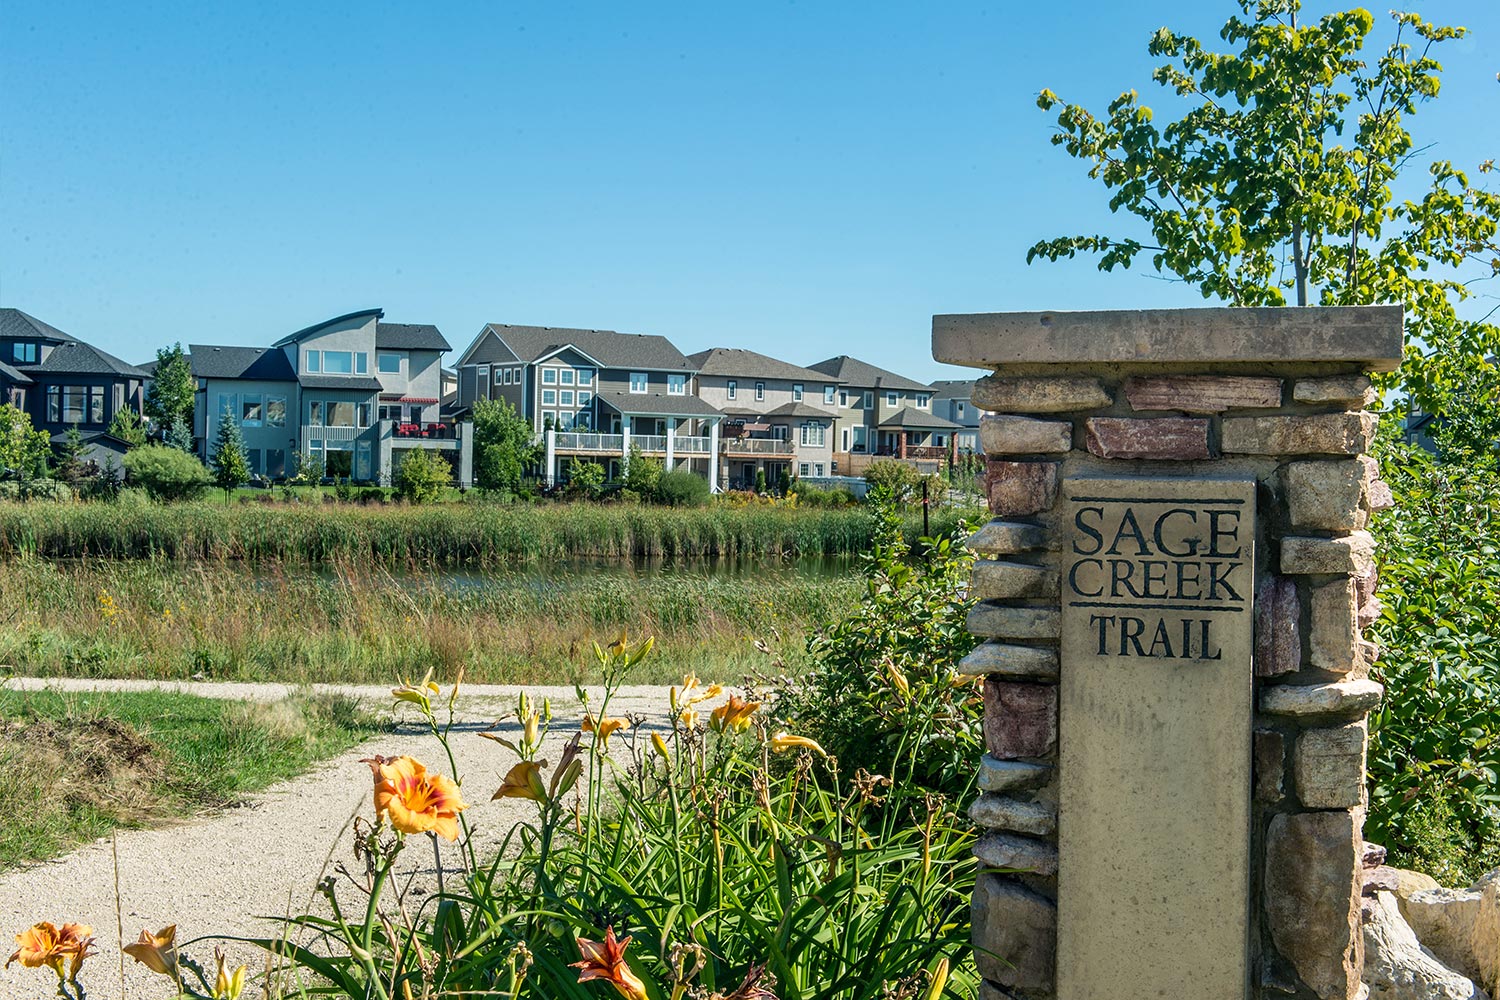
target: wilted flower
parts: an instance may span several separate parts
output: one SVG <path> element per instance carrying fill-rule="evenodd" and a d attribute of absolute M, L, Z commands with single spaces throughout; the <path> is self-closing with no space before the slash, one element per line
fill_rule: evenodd
<path fill-rule="evenodd" d="M 627 719 L 616 717 L 604 717 L 596 721 L 592 714 L 586 714 L 581 727 L 583 732 L 590 733 L 597 733 L 602 748 L 607 750 L 609 738 L 613 733 L 626 727 L 628 723 Z"/>
<path fill-rule="evenodd" d="M 827 757 L 826 753 L 817 742 L 809 738 L 790 734 L 784 731 L 770 738 L 769 743 L 772 750 L 779 753 L 794 749 L 806 749 L 811 750 L 822 756 Z"/>
<path fill-rule="evenodd" d="M 19 948 L 6 961 L 6 968 L 18 960 L 26 968 L 50 967 L 60 979 L 75 981 L 85 958 L 97 953 L 93 950 L 93 928 L 88 925 L 68 923 L 59 928 L 49 922 L 40 922 L 14 936 Z M 68 964 L 68 972 L 64 972 L 65 960 Z"/>
<path fill-rule="evenodd" d="M 440 692 L 439 686 L 431 680 L 432 673 L 430 669 L 427 674 L 419 684 L 414 685 L 404 680 L 402 686 L 392 689 L 391 694 L 398 701 L 402 701 L 417 705 L 426 715 L 431 713 L 431 698 L 437 696 Z"/>
<path fill-rule="evenodd" d="M 775 981 L 769 974 L 764 965 L 752 965 L 748 970 L 740 986 L 732 993 L 727 995 L 716 993 L 710 995 L 710 1000 L 779 1000 L 771 989 Z"/>
<path fill-rule="evenodd" d="M 644 984 L 629 967 L 625 960 L 624 953 L 632 938 L 628 936 L 619 941 L 615 938 L 613 927 L 608 926 L 604 941 L 597 942 L 578 937 L 577 942 L 583 959 L 569 966 L 582 969 L 578 979 L 580 983 L 596 979 L 608 982 L 627 1000 L 646 1000 L 647 996 Z"/>
<path fill-rule="evenodd" d="M 711 726 L 716 731 L 731 730 L 735 732 L 742 732 L 750 726 L 752 716 L 760 707 L 760 702 L 750 702 L 732 694 L 727 703 L 713 710 L 711 714 Z"/>
<path fill-rule="evenodd" d="M 379 757 L 362 760 L 370 765 L 374 779 L 374 796 L 377 816 L 386 816 L 395 830 L 404 833 L 433 832 L 455 842 L 459 832 L 457 814 L 468 807 L 462 800 L 460 790 L 454 782 L 440 775 L 428 773 L 422 764 L 409 756 Z"/>
<path fill-rule="evenodd" d="M 241 965 L 231 973 L 227 971 L 226 958 L 222 948 L 216 947 L 215 952 L 217 971 L 213 993 L 215 1000 L 238 1000 L 243 990 L 248 972 L 247 966 Z"/>
<path fill-rule="evenodd" d="M 153 934 L 143 929 L 137 942 L 124 946 L 124 952 L 154 972 L 176 978 L 177 974 L 177 955 L 175 947 L 176 925 L 171 925 Z"/>
<path fill-rule="evenodd" d="M 505 776 L 500 787 L 492 796 L 492 800 L 513 797 L 529 799 L 543 804 L 548 801 L 548 795 L 540 774 L 541 768 L 547 766 L 547 762 L 523 760 L 514 765 Z"/>

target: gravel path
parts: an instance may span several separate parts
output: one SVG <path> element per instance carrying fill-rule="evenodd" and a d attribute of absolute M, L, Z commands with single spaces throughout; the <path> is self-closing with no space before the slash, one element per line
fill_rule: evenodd
<path fill-rule="evenodd" d="M 209 934 L 274 936 L 275 926 L 264 918 L 304 910 L 321 871 L 342 861 L 352 863 L 352 835 L 344 828 L 354 814 L 370 816 L 371 775 L 361 757 L 409 754 L 446 775 L 448 767 L 436 738 L 415 723 L 415 713 L 403 705 L 402 724 L 297 778 L 253 795 L 236 807 L 154 830 L 122 830 L 118 835 L 120 903 L 127 943 L 142 931 L 177 923 L 179 942 Z M 93 925 L 101 954 L 89 961 L 81 978 L 92 1000 L 158 1000 L 164 980 L 127 958 L 122 990 L 116 940 L 114 860 L 110 842 L 101 840 L 57 860 L 0 874 L 0 959 L 10 954 L 10 935 L 40 920 L 81 922 Z M 466 812 L 480 854 L 491 852 L 517 820 L 534 816 L 534 804 L 519 800 L 488 801 L 515 757 L 507 748 L 472 734 L 510 715 L 505 729 L 515 733 L 514 704 L 520 690 L 551 699 L 555 718 L 545 757 L 554 760 L 582 716 L 574 689 L 474 685 L 463 688 L 452 742 L 470 808 Z M 8 686 L 23 689 L 102 690 L 171 689 L 211 697 L 275 701 L 293 690 L 288 685 L 13 678 Z M 0 972 L 0 996 L 21 1000 L 56 996 L 51 971 L 24 969 L 18 964 Z M 622 688 L 610 704 L 610 715 L 638 712 L 657 720 L 665 716 L 665 687 Z M 434 877 L 432 851 L 418 839 L 402 855 L 404 874 L 414 874 L 420 886 Z M 389 688 L 321 685 L 314 689 L 339 691 L 389 705 Z M 264 966 L 261 953 L 241 945 L 230 954 L 256 971 Z M 212 969 L 212 941 L 185 950 Z M 445 868 L 457 868 L 457 853 L 444 842 Z"/>

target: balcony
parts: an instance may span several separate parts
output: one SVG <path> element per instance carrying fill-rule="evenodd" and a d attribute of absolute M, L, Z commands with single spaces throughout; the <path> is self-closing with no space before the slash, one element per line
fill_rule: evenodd
<path fill-rule="evenodd" d="M 624 435 L 562 431 L 557 431 L 555 435 L 555 450 L 559 453 L 605 454 L 613 456 L 621 456 L 626 448 Z M 708 455 L 710 448 L 709 437 L 677 436 L 674 440 L 674 456 Z M 665 455 L 667 438 L 663 435 L 646 435 L 632 434 L 629 439 L 630 447 L 648 455 Z"/>
<path fill-rule="evenodd" d="M 767 438 L 726 438 L 721 441 L 722 451 L 728 455 L 790 456 L 794 454 L 794 449 L 790 440 Z"/>
<path fill-rule="evenodd" d="M 392 448 L 406 448 L 423 447 L 443 450 L 458 448 L 460 436 L 458 426 L 452 422 L 423 422 L 380 420 L 379 433 L 382 438 L 389 436 Z"/>
<path fill-rule="evenodd" d="M 352 442 L 366 435 L 369 429 L 348 426 L 301 425 L 301 440 L 305 442 L 312 440 L 321 440 L 325 442 Z"/>
<path fill-rule="evenodd" d="M 623 436 L 618 434 L 607 434 L 587 432 L 557 431 L 555 435 L 555 448 L 557 452 L 620 455 L 623 450 Z"/>

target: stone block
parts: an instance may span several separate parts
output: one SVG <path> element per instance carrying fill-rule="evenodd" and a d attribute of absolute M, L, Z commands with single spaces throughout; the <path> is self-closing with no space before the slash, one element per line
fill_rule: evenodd
<path fill-rule="evenodd" d="M 1366 469 L 1358 459 L 1343 460 L 1293 462 L 1284 467 L 1281 474 L 1291 526 L 1298 529 L 1312 529 L 1344 532 L 1364 528 L 1367 516 L 1362 506 L 1366 487 Z"/>
<path fill-rule="evenodd" d="M 1356 594 L 1356 599 L 1362 605 L 1371 599 L 1375 593 L 1378 586 L 1378 570 L 1373 561 L 1364 574 L 1355 576 Z"/>
<path fill-rule="evenodd" d="M 1341 375 L 1312 378 L 1306 378 L 1295 381 L 1293 388 L 1293 400 L 1298 403 L 1317 405 L 1341 404 L 1350 409 L 1362 408 L 1373 401 L 1371 381 L 1366 375 Z"/>
<path fill-rule="evenodd" d="M 1373 563 L 1375 544 L 1369 532 L 1359 531 L 1341 537 L 1329 538 L 1290 536 L 1283 538 L 1280 547 L 1282 573 L 1295 575 L 1316 574 L 1362 576 L 1366 574 Z"/>
<path fill-rule="evenodd" d="M 1006 455 L 1069 452 L 1072 448 L 1072 421 L 1043 420 L 1020 416 L 992 413 L 983 415 L 979 422 L 979 438 L 981 451 L 988 455 Z"/>
<path fill-rule="evenodd" d="M 1042 680 L 1055 680 L 1058 675 L 1058 653 L 1055 647 L 1029 646 L 990 642 L 978 644 L 959 664 L 958 672 L 967 675 L 985 675 L 1010 678 Z"/>
<path fill-rule="evenodd" d="M 1357 619 L 1355 583 L 1351 577 L 1341 577 L 1311 589 L 1309 605 L 1309 661 L 1313 668 L 1328 673 L 1347 674 L 1361 666 L 1358 645 L 1361 639 Z"/>
<path fill-rule="evenodd" d="M 992 831 L 979 836 L 973 849 L 974 856 L 986 866 L 1007 871 L 1049 876 L 1057 875 L 1058 853 L 1056 847 L 1045 841 L 1027 837 Z"/>
<path fill-rule="evenodd" d="M 991 459 L 987 464 L 986 485 L 987 496 L 991 512 L 999 517 L 1032 515 L 1050 509 L 1056 500 L 1059 487 L 1059 464 L 1054 462 L 1018 462 Z"/>
<path fill-rule="evenodd" d="M 1381 511 L 1395 507 L 1395 502 L 1389 486 L 1384 480 L 1376 480 L 1370 483 L 1367 495 L 1367 503 L 1372 511 Z"/>
<path fill-rule="evenodd" d="M 1435 888 L 1413 893 L 1407 900 L 1403 911 L 1420 940 L 1448 965 L 1470 977 L 1491 993 L 1500 994 L 1500 869 L 1489 873 L 1468 889 Z"/>
<path fill-rule="evenodd" d="M 1401 914 L 1397 897 L 1390 892 L 1378 891 L 1361 906 L 1362 937 L 1364 949 L 1363 980 L 1371 990 L 1371 995 L 1386 1000 L 1478 1000 L 1486 994 L 1476 988 L 1472 980 L 1439 961 L 1419 940 Z"/>
<path fill-rule="evenodd" d="M 1358 455 L 1370 447 L 1377 420 L 1376 414 L 1365 412 L 1331 414 L 1262 416 L 1225 418 L 1222 423 L 1221 448 L 1227 454 L 1274 455 Z"/>
<path fill-rule="evenodd" d="M 1056 832 L 1056 809 L 1047 803 L 1027 801 L 987 792 L 978 798 L 970 805 L 969 816 L 980 827 L 1039 837 L 1049 837 Z"/>
<path fill-rule="evenodd" d="M 1368 627 L 1378 620 L 1383 610 L 1383 605 L 1379 598 L 1372 596 L 1360 606 L 1357 615 L 1357 625 L 1362 630 Z"/>
<path fill-rule="evenodd" d="M 1260 709 L 1265 714 L 1303 718 L 1326 716 L 1350 717 L 1363 714 L 1378 705 L 1383 695 L 1383 685 L 1369 679 L 1354 679 L 1325 684 L 1305 685 L 1276 685 L 1263 690 L 1260 699 Z"/>
<path fill-rule="evenodd" d="M 1363 958 L 1359 906 L 1361 875 L 1360 857 L 1362 814 L 1357 810 L 1334 811 L 1276 815 L 1270 822 L 1266 837 L 1263 899 L 1267 926 L 1278 951 L 1292 965 L 1299 977 L 1321 1000 L 1353 1000 L 1360 996 Z"/>
<path fill-rule="evenodd" d="M 1254 796 L 1257 801 L 1271 803 L 1280 801 L 1285 793 L 1285 753 L 1286 741 L 1282 734 L 1273 730 L 1256 730 L 1253 735 Z"/>
<path fill-rule="evenodd" d="M 1301 607 L 1294 581 L 1284 577 L 1267 577 L 1260 584 L 1256 598 L 1255 647 L 1254 654 L 1255 672 L 1257 677 L 1273 677 L 1295 672 L 1300 669 L 1302 652 L 1300 625 Z"/>
<path fill-rule="evenodd" d="M 978 787 L 985 792 L 1013 792 L 1033 790 L 1046 784 L 1055 773 L 1053 766 L 1014 760 L 999 760 L 986 754 L 981 759 L 977 780 Z"/>
<path fill-rule="evenodd" d="M 979 600 L 1007 600 L 1031 597 L 1047 597 L 1058 593 L 1058 576 L 1056 570 L 1048 567 L 998 560 L 978 560 L 973 564 L 970 595 Z"/>
<path fill-rule="evenodd" d="M 983 729 L 987 749 L 992 757 L 1001 760 L 1047 758 L 1055 751 L 1057 736 L 1057 688 L 1051 685 L 1004 681 L 988 677 L 984 689 L 984 716 Z"/>
<path fill-rule="evenodd" d="M 1208 434 L 1209 420 L 1201 418 L 1130 418 L 1097 417 L 1087 419 L 1085 426 L 1086 446 L 1089 452 L 1101 458 L 1132 460 L 1196 460 L 1209 458 Z"/>
<path fill-rule="evenodd" d="M 983 977 L 1006 988 L 1048 992 L 1052 989 L 1055 973 L 1056 906 L 1053 902 L 1014 881 L 993 873 L 981 873 L 976 880 L 971 913 L 977 967 Z"/>
<path fill-rule="evenodd" d="M 1402 880 L 1400 870 L 1395 868 L 1383 865 L 1371 867 L 1364 866 L 1362 876 L 1362 895 L 1367 898 L 1372 896 L 1379 892 L 1395 892 L 1400 888 Z"/>
<path fill-rule="evenodd" d="M 965 540 L 965 544 L 970 550 L 983 555 L 1003 555 L 1042 549 L 1047 545 L 1047 533 L 1041 526 L 995 519 L 987 522 Z"/>
<path fill-rule="evenodd" d="M 1241 376 L 1176 375 L 1172 376 L 1138 376 L 1127 379 L 1124 389 L 1129 404 L 1135 411 L 1177 411 L 1195 413 L 1219 413 L 1228 409 L 1251 408 L 1275 408 L 1281 405 L 1282 381 L 1276 378 Z"/>
<path fill-rule="evenodd" d="M 972 634 L 985 638 L 1028 639 L 1042 640 L 1059 638 L 1060 632 L 1060 613 L 1056 608 L 1012 606 L 982 602 L 975 605 L 968 613 L 967 627 Z"/>
<path fill-rule="evenodd" d="M 1298 797 L 1304 806 L 1315 809 L 1337 809 L 1361 806 L 1364 801 L 1364 789 L 1367 729 L 1364 720 L 1336 727 L 1306 730 L 1297 737 L 1293 755 L 1293 773 Z"/>
<path fill-rule="evenodd" d="M 1007 377 L 992 375 L 977 379 L 971 394 L 971 401 L 974 406 L 985 411 L 1012 413 L 1048 413 L 1095 410 L 1111 405 L 1114 399 L 1097 378 L 1073 376 L 1043 377 Z"/>

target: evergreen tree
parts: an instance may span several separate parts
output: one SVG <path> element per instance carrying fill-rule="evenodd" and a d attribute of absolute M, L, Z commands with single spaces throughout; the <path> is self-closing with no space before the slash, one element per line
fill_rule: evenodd
<path fill-rule="evenodd" d="M 165 440 L 166 444 L 177 449 L 190 454 L 194 454 L 194 442 L 191 424 L 191 415 L 179 417 L 171 422 L 168 428 Z"/>
<path fill-rule="evenodd" d="M 110 435 L 126 442 L 133 447 L 143 445 L 146 441 L 146 433 L 145 428 L 138 414 L 132 409 L 126 407 L 117 411 L 109 426 L 108 431 Z"/>
<path fill-rule="evenodd" d="M 145 412 L 164 426 L 183 419 L 191 423 L 194 401 L 195 388 L 189 360 L 179 342 L 168 348 L 158 349 L 156 369 L 146 391 Z"/>
<path fill-rule="evenodd" d="M 232 412 L 226 409 L 220 420 L 214 451 L 210 466 L 216 484 L 225 491 L 226 504 L 233 490 L 249 481 L 250 475 L 242 431 Z"/>

